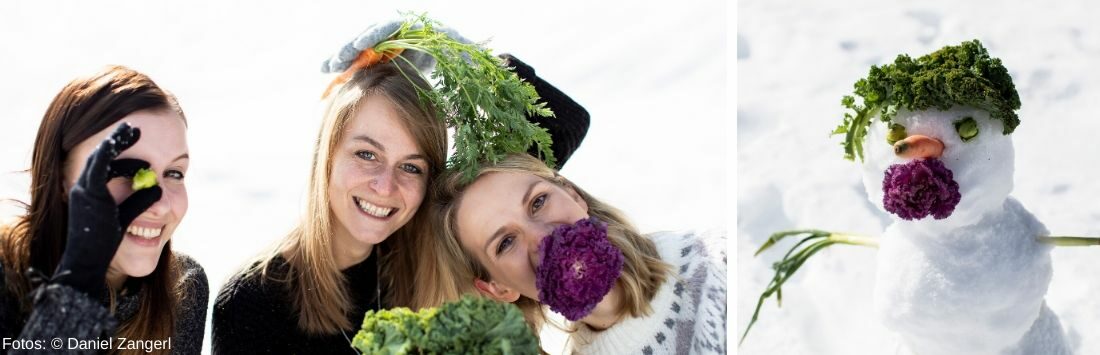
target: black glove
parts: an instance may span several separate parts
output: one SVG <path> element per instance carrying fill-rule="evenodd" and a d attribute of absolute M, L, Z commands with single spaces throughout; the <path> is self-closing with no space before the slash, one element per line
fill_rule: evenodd
<path fill-rule="evenodd" d="M 140 169 L 149 167 L 149 162 L 133 159 L 114 160 L 120 153 L 135 144 L 140 137 L 140 130 L 123 122 L 108 138 L 101 142 L 89 158 L 77 182 L 69 192 L 69 206 L 67 240 L 60 263 L 52 279 L 54 283 L 67 285 L 87 293 L 96 300 L 105 293 L 105 281 L 107 270 L 122 240 L 126 227 L 143 212 L 162 197 L 162 189 L 158 186 L 137 191 L 117 206 L 107 188 L 107 182 L 114 177 L 132 177 Z"/>
<path fill-rule="evenodd" d="M 556 117 L 527 116 L 528 121 L 535 123 L 548 130 L 553 142 L 551 146 L 557 165 L 557 169 L 561 169 L 572 154 L 578 149 L 586 134 L 590 123 L 589 113 L 579 104 L 555 87 L 538 77 L 533 68 L 512 55 L 506 53 L 498 56 L 504 60 L 505 64 L 523 80 L 533 85 L 540 98 L 538 102 L 545 103 L 554 113 Z M 533 146 L 527 152 L 532 155 L 538 157 L 537 147 Z"/>

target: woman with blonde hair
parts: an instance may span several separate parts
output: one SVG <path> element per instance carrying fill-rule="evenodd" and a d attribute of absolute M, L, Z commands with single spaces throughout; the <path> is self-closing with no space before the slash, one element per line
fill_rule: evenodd
<path fill-rule="evenodd" d="M 110 66 L 95 74 L 73 80 L 57 94 L 44 115 L 35 143 L 30 167 L 31 187 L 27 212 L 11 224 L 0 227 L 0 337 L 16 341 L 4 348 L 15 352 L 64 351 L 94 352 L 98 349 L 118 353 L 199 354 L 203 338 L 208 291 L 204 269 L 190 257 L 172 251 L 170 240 L 187 210 L 188 199 L 184 180 L 189 162 L 185 118 L 175 98 L 143 74 L 121 66 Z M 136 186 L 151 180 L 154 186 Z M 106 347 L 100 341 L 108 338 Z"/>
<path fill-rule="evenodd" d="M 434 193 L 441 232 L 435 253 L 445 255 L 456 280 L 465 280 L 466 288 L 503 302 L 513 302 L 523 310 L 530 325 L 537 330 L 545 323 L 547 305 L 573 322 L 570 336 L 574 352 L 584 354 L 646 354 L 725 353 L 725 251 L 718 242 L 724 238 L 688 233 L 665 232 L 641 235 L 620 211 L 589 194 L 538 160 L 526 155 L 512 155 L 496 163 L 483 163 L 472 180 L 456 172 L 442 178 Z"/>
<path fill-rule="evenodd" d="M 447 159 L 447 127 L 452 111 L 441 109 L 441 102 L 426 98 L 439 92 L 421 76 L 424 53 L 415 50 L 391 51 L 383 49 L 395 31 L 409 31 L 408 22 L 400 21 L 372 27 L 326 65 L 326 71 L 340 73 L 324 96 L 325 109 L 315 149 L 309 183 L 307 209 L 302 221 L 278 244 L 231 279 L 218 295 L 213 312 L 213 353 L 355 353 L 349 344 L 366 311 L 399 306 L 416 307 L 435 306 L 460 294 L 435 256 L 423 254 L 432 242 L 426 196 L 429 188 L 444 170 Z M 557 118 L 559 126 L 550 126 L 550 135 L 569 135 L 578 145 L 587 128 L 588 118 L 583 109 L 534 75 L 534 71 L 524 65 L 538 93 L 550 92 L 550 107 L 561 106 L 570 116 Z M 433 37 L 435 41 L 417 49 L 454 48 L 464 44 L 447 38 Z M 493 75 L 515 76 L 495 62 L 485 70 Z M 556 156 L 563 163 L 575 146 Z M 501 139 L 518 134 L 504 131 Z M 417 32 L 435 37 L 439 32 Z M 467 131 L 461 122 L 456 130 Z M 488 95 L 487 100 L 505 101 Z"/>

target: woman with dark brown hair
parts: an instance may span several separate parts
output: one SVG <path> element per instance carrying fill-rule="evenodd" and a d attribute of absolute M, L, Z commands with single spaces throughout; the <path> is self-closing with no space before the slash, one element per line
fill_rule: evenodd
<path fill-rule="evenodd" d="M 204 270 L 192 258 L 171 251 L 170 240 L 188 206 L 184 177 L 189 162 L 185 118 L 175 98 L 141 73 L 119 66 L 111 66 L 93 75 L 73 80 L 55 97 L 44 116 L 36 138 L 29 172 L 31 176 L 30 201 L 24 204 L 27 212 L 11 224 L 0 226 L 0 337 L 15 339 L 10 350 L 17 352 L 86 352 L 199 354 L 202 343 L 208 287 Z M 151 173 L 156 178 L 153 187 L 141 186 Z"/>

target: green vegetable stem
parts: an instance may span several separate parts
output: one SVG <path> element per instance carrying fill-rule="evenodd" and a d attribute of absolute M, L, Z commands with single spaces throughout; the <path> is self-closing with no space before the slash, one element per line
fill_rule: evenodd
<path fill-rule="evenodd" d="M 844 244 L 877 247 L 879 242 L 872 238 L 848 234 L 836 233 L 819 230 L 791 230 L 774 233 L 754 254 L 755 256 L 768 249 L 784 238 L 797 235 L 808 235 L 793 246 L 784 256 L 781 260 L 773 264 L 775 275 L 760 297 L 752 317 L 741 338 L 739 344 L 743 343 L 749 331 L 758 318 L 763 302 L 774 293 L 776 297 L 777 304 L 781 306 L 782 295 L 781 286 L 794 275 L 797 270 L 812 256 L 819 251 L 834 244 Z"/>
<path fill-rule="evenodd" d="M 1040 242 L 1056 246 L 1100 246 L 1100 238 L 1066 236 L 1050 236 L 1048 237 L 1038 237 Z"/>

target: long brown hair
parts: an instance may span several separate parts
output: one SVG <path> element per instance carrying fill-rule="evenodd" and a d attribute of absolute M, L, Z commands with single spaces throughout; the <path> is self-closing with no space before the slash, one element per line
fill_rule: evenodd
<path fill-rule="evenodd" d="M 620 316 L 642 317 L 651 313 L 650 302 L 659 288 L 671 274 L 671 266 L 661 260 L 655 244 L 637 231 L 621 211 L 595 198 L 538 159 L 526 154 L 512 154 L 493 164 L 483 163 L 477 174 L 478 178 L 491 173 L 506 172 L 530 174 L 560 186 L 572 189 L 587 203 L 589 215 L 607 223 L 608 239 L 623 252 L 624 258 L 622 274 L 615 283 L 622 289 Z M 491 281 L 489 271 L 462 246 L 458 239 L 457 212 L 466 189 L 476 180 L 468 181 L 458 172 L 453 172 L 440 179 L 440 183 L 434 188 L 436 204 L 433 209 L 439 217 L 437 221 L 439 233 L 436 241 L 431 245 L 437 250 L 432 253 L 442 256 L 438 263 L 450 265 L 444 269 L 453 274 L 446 279 L 458 280 L 463 284 L 456 286 L 465 292 L 471 292 L 474 279 Z M 523 312 L 528 323 L 537 334 L 546 319 L 546 309 L 536 300 L 522 296 L 515 303 Z"/>
<path fill-rule="evenodd" d="M 298 317 L 298 328 L 310 334 L 331 334 L 357 326 L 346 318 L 353 306 L 345 279 L 336 265 L 332 241 L 335 219 L 331 212 L 328 192 L 334 152 L 339 144 L 342 130 L 368 96 L 379 95 L 392 103 L 403 123 L 428 161 L 427 186 L 431 185 L 444 167 L 447 145 L 446 127 L 427 103 L 421 101 L 418 90 L 430 90 L 430 86 L 413 68 L 389 61 L 358 70 L 349 81 L 337 87 L 335 92 L 325 98 L 326 107 L 316 143 L 309 182 L 307 209 L 300 223 L 271 250 L 261 256 L 259 262 L 244 271 L 245 275 L 260 273 L 263 279 L 282 283 L 286 286 Z M 434 302 L 424 296 L 435 294 L 412 289 L 412 280 L 428 280 L 443 274 L 434 270 L 436 265 L 415 257 L 428 232 L 430 221 L 424 208 L 419 208 L 411 219 L 372 251 L 380 258 L 378 286 L 384 290 L 383 299 L 385 304 L 393 306 L 414 306 Z M 284 279 L 268 273 L 270 264 L 279 256 L 285 257 L 290 273 Z"/>
<path fill-rule="evenodd" d="M 109 66 L 95 74 L 73 80 L 56 95 L 44 115 L 35 140 L 29 171 L 31 178 L 30 203 L 22 203 L 27 212 L 12 224 L 0 230 L 0 257 L 4 265 L 8 293 L 21 300 L 20 311 L 24 320 L 29 314 L 32 306 L 26 296 L 33 287 L 24 272 L 32 268 L 49 275 L 55 270 L 60 261 L 67 239 L 67 203 L 68 193 L 65 187 L 64 167 L 69 155 L 77 145 L 132 113 L 143 110 L 170 110 L 184 117 L 175 97 L 158 87 L 148 76 L 122 66 Z M 170 240 L 164 247 L 156 268 L 150 275 L 138 278 L 140 306 L 134 317 L 120 325 L 116 336 L 138 339 L 165 339 L 174 334 L 175 312 L 181 290 L 176 287 L 179 274 Z"/>

